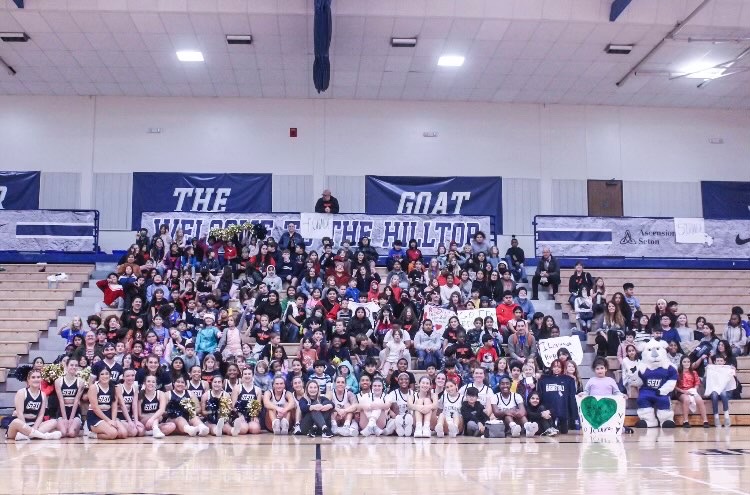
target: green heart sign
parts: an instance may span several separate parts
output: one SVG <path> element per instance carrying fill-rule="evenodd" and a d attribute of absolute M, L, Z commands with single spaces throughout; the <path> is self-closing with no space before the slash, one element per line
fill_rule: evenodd
<path fill-rule="evenodd" d="M 581 401 L 581 411 L 583 416 L 590 424 L 594 429 L 598 429 L 613 417 L 617 411 L 617 403 L 615 400 L 607 398 L 598 399 L 589 395 Z"/>

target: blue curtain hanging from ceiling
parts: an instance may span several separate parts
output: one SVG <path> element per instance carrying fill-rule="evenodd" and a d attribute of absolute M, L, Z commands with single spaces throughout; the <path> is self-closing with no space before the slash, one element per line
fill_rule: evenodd
<path fill-rule="evenodd" d="M 318 93 L 324 92 L 328 89 L 330 80 L 330 66 L 329 51 L 332 34 L 331 0 L 315 0 L 314 27 L 314 47 L 315 57 L 313 69 L 313 78 L 315 87 Z"/>

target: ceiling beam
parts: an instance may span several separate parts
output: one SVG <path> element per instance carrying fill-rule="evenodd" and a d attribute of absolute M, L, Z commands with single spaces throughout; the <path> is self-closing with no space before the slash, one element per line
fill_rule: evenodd
<path fill-rule="evenodd" d="M 23 9 L 24 7 L 24 0 L 13 0 L 16 5 L 18 8 Z"/>
<path fill-rule="evenodd" d="M 631 0 L 613 0 L 611 7 L 609 21 L 614 22 L 621 15 L 631 2 Z"/>

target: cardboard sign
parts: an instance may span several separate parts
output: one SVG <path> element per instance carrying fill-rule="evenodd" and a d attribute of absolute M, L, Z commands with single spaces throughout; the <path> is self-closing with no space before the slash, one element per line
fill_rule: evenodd
<path fill-rule="evenodd" d="M 613 396 L 596 396 L 576 397 L 581 425 L 581 430 L 584 435 L 600 436 L 609 435 L 619 435 L 622 431 L 624 425 L 625 413 L 625 398 L 620 394 Z"/>
<path fill-rule="evenodd" d="M 312 239 L 321 239 L 325 237 L 333 238 L 333 226 L 334 216 L 330 214 L 312 213 L 301 213 L 301 233 L 304 237 Z"/>
<path fill-rule="evenodd" d="M 449 319 L 454 316 L 458 316 L 451 310 L 429 305 L 425 307 L 423 320 L 428 319 L 432 321 L 434 330 L 438 331 L 441 333 L 444 331 L 448 324 Z"/>
<path fill-rule="evenodd" d="M 352 310 L 352 316 L 359 307 L 363 307 L 365 310 L 367 318 L 369 319 L 373 326 L 374 329 L 375 325 L 375 317 L 380 309 L 380 307 L 377 302 L 359 303 L 349 301 L 348 307 Z"/>
<path fill-rule="evenodd" d="M 474 320 L 479 316 L 483 320 L 488 316 L 492 318 L 494 323 L 494 328 L 498 329 L 496 311 L 494 308 L 478 308 L 480 309 L 464 310 L 458 311 L 457 316 L 462 327 L 468 331 L 474 327 Z"/>
<path fill-rule="evenodd" d="M 561 336 L 563 337 L 550 338 L 539 341 L 539 353 L 545 366 L 550 366 L 552 362 L 556 359 L 558 350 L 562 348 L 566 348 L 570 354 L 573 361 L 579 366 L 583 359 L 583 352 L 580 339 L 576 336 Z"/>

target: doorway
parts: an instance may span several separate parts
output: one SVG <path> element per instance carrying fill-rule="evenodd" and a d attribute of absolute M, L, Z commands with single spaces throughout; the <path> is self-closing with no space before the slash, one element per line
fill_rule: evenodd
<path fill-rule="evenodd" d="M 623 184 L 621 180 L 587 180 L 588 206 L 588 216 L 594 216 L 623 217 Z"/>

